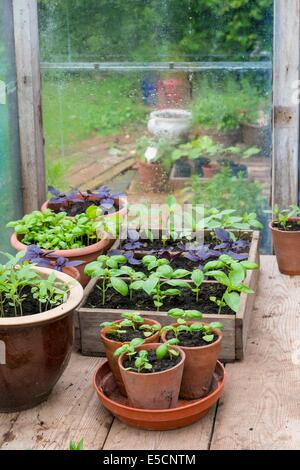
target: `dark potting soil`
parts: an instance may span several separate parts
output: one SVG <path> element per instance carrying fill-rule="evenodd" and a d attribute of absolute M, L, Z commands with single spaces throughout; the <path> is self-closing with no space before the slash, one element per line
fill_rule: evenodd
<path fill-rule="evenodd" d="M 295 221 L 291 221 L 287 223 L 285 227 L 283 226 L 279 223 L 275 221 L 273 222 L 273 226 L 277 228 L 282 231 L 300 231 L 300 220 L 298 223 Z"/>
<path fill-rule="evenodd" d="M 142 370 L 141 373 L 149 373 L 160 372 L 174 367 L 181 361 L 181 357 L 180 355 L 176 357 L 167 357 L 161 360 L 156 358 L 156 356 L 155 351 L 149 351 L 148 358 L 148 360 L 152 366 L 152 369 L 149 370 L 145 369 Z M 129 367 L 134 369 L 134 359 L 130 361 L 130 358 L 126 358 L 122 365 L 126 368 L 130 368 Z M 133 370 L 133 372 L 138 372 L 135 370 Z"/>
<path fill-rule="evenodd" d="M 204 283 L 202 287 L 198 302 L 196 302 L 195 294 L 191 293 L 191 289 L 182 289 L 180 296 L 172 296 L 165 298 L 163 307 L 159 310 L 163 311 L 167 311 L 175 307 L 177 308 L 198 310 L 203 313 L 210 314 L 218 314 L 218 307 L 210 300 L 210 296 L 215 296 L 220 299 L 225 291 L 225 287 L 216 283 Z M 134 292 L 133 299 L 131 300 L 127 297 L 122 296 L 112 289 L 108 289 L 106 295 L 106 302 L 103 306 L 100 290 L 95 288 L 88 298 L 85 307 L 90 308 L 104 308 L 126 310 L 155 311 L 156 309 L 151 298 L 143 291 Z M 222 308 L 222 314 L 235 314 L 229 307 L 226 306 Z"/>
<path fill-rule="evenodd" d="M 217 335 L 214 335 L 214 339 L 209 343 L 208 343 L 201 338 L 206 334 L 202 332 L 195 332 L 191 334 L 191 333 L 187 332 L 183 332 L 178 335 L 179 342 L 180 340 L 179 346 L 193 347 L 206 346 L 213 343 L 217 341 L 218 337 Z M 166 339 L 169 340 L 175 338 L 175 334 L 171 331 L 166 334 Z"/>
<path fill-rule="evenodd" d="M 53 209 L 55 213 L 64 212 L 66 212 L 68 216 L 73 217 L 80 214 L 85 213 L 86 210 L 91 206 L 99 206 L 101 205 L 101 201 L 87 201 L 83 200 L 81 201 L 64 204 L 62 204 L 59 208 L 55 208 Z M 118 211 L 118 206 L 114 204 L 114 211 Z M 106 210 L 103 215 L 107 215 L 108 213 Z M 51 209 L 51 205 L 50 203 L 50 207 Z"/>
<path fill-rule="evenodd" d="M 114 332 L 106 333 L 106 337 L 111 340 L 121 342 L 129 342 L 133 339 L 136 338 L 140 338 L 145 339 L 145 337 L 143 331 L 136 329 L 131 328 L 133 327 L 122 327 L 121 329 L 122 331 L 126 331 L 126 333 L 121 334 L 121 335 Z"/>
<path fill-rule="evenodd" d="M 182 238 L 180 241 L 176 240 L 169 239 L 163 244 L 160 239 L 156 239 L 152 241 L 146 240 L 141 239 L 140 242 L 143 243 L 143 247 L 136 249 L 137 252 L 141 252 L 143 256 L 149 254 L 155 254 L 159 251 L 163 251 L 165 249 L 170 249 L 175 252 L 180 252 L 187 251 L 190 244 L 194 245 L 196 248 L 202 245 L 202 243 L 196 243 L 196 239 L 188 240 L 186 238 Z M 221 241 L 217 240 L 210 234 L 205 234 L 204 240 L 204 244 L 209 246 L 210 249 L 214 249 L 214 247 L 222 243 Z M 251 234 L 247 233 L 242 233 L 241 236 L 237 236 L 237 240 L 246 240 L 251 242 Z M 130 243 L 130 239 L 121 241 L 120 249 L 124 249 L 124 245 L 127 243 Z M 249 247 L 242 250 L 245 252 L 249 252 L 250 244 Z M 131 249 L 126 251 L 132 251 Z M 184 246 L 187 245 L 187 247 Z"/>
<path fill-rule="evenodd" d="M 22 308 L 23 314 L 22 316 L 34 315 L 40 313 L 40 310 L 39 301 L 33 298 L 33 296 L 31 293 L 31 288 L 28 286 L 26 286 L 23 291 L 22 293 L 25 297 L 25 299 L 22 304 Z M 9 305 L 7 301 L 4 304 L 4 318 L 7 318 L 16 317 L 14 307 Z M 54 308 L 62 304 L 60 302 L 56 305 L 50 308 Z M 18 317 L 20 312 L 18 308 Z"/>

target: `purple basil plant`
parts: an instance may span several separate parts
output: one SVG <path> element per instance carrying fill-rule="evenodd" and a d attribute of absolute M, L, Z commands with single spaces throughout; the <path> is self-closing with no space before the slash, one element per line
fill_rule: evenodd
<path fill-rule="evenodd" d="M 140 233 L 138 230 L 132 229 L 128 229 L 127 234 L 126 242 L 122 245 L 122 248 L 127 251 L 128 249 L 129 251 L 143 248 L 146 244 L 140 241 Z"/>
<path fill-rule="evenodd" d="M 66 267 L 76 267 L 84 263 L 81 261 L 69 261 L 69 259 L 56 255 L 52 252 L 44 252 L 42 249 L 35 245 L 29 245 L 23 258 L 21 258 L 20 262 L 23 263 L 27 260 L 30 264 L 34 264 L 40 267 L 50 268 L 56 270 L 60 272 Z"/>
<path fill-rule="evenodd" d="M 217 238 L 221 243 L 215 246 L 215 250 L 221 250 L 223 254 L 230 255 L 234 260 L 241 261 L 247 259 L 248 255 L 247 251 L 251 243 L 247 240 L 234 240 L 232 239 L 229 231 L 219 228 L 215 228 L 215 234 Z"/>
<path fill-rule="evenodd" d="M 104 212 L 111 211 L 114 207 L 114 200 L 125 195 L 122 193 L 112 193 L 110 189 L 106 186 L 102 186 L 94 191 L 88 190 L 84 193 L 78 189 L 71 193 L 63 193 L 58 190 L 52 186 L 48 186 L 48 191 L 54 196 L 50 199 L 50 203 L 55 204 L 59 204 L 66 205 L 71 204 L 76 202 L 89 201 L 94 202 L 97 206 L 101 207 Z"/>

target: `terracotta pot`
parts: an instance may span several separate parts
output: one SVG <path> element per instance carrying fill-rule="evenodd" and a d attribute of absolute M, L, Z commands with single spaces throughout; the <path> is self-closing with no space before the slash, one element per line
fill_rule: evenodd
<path fill-rule="evenodd" d="M 203 176 L 205 178 L 211 178 L 218 173 L 219 169 L 219 167 L 220 166 L 211 164 L 207 166 L 202 166 Z"/>
<path fill-rule="evenodd" d="M 86 265 L 91 262 L 96 260 L 99 256 L 106 253 L 110 248 L 113 244 L 115 240 L 107 238 L 105 238 L 94 244 L 87 247 L 75 249 L 65 250 L 57 250 L 53 251 L 54 256 L 55 255 L 64 257 L 74 261 L 77 260 L 84 262 L 76 268 L 78 270 L 80 278 L 79 281 L 84 288 L 87 285 L 90 279 L 89 277 L 84 274 L 84 269 Z M 19 251 L 26 251 L 27 245 L 23 244 L 20 240 L 21 237 L 17 237 L 16 233 L 13 233 L 10 240 L 12 247 Z M 52 250 L 44 250 L 46 253 Z"/>
<path fill-rule="evenodd" d="M 143 161 L 139 161 L 138 168 L 141 190 L 148 192 L 165 192 L 166 190 L 167 181 L 168 177 L 163 167 L 160 163 L 148 163 Z"/>
<path fill-rule="evenodd" d="M 202 399 L 189 401 L 183 400 L 179 400 L 177 407 L 163 410 L 150 410 L 133 408 L 128 405 L 128 400 L 119 394 L 112 374 L 109 367 L 108 361 L 104 361 L 94 375 L 94 387 L 101 403 L 106 408 L 121 421 L 131 426 L 141 429 L 161 431 L 182 428 L 198 421 L 203 418 L 220 397 L 223 392 L 226 379 L 226 372 L 224 366 L 219 362 L 217 363 L 214 375 L 211 393 L 206 397 Z"/>
<path fill-rule="evenodd" d="M 110 330 L 109 326 L 101 329 L 100 334 L 101 339 L 104 345 L 107 358 L 112 372 L 114 376 L 118 387 L 122 395 L 126 396 L 126 392 L 123 380 L 120 371 L 118 363 L 118 358 L 114 357 L 114 352 L 120 347 L 124 344 L 124 343 L 108 339 L 105 334 Z M 160 333 L 159 331 L 151 336 L 145 339 L 145 343 L 154 343 L 159 341 Z M 144 318 L 144 323 L 151 325 L 158 325 L 161 329 L 161 325 L 157 321 Z M 120 319 L 114 323 L 120 323 L 121 321 Z"/>
<path fill-rule="evenodd" d="M 162 372 L 146 373 L 139 373 L 127 370 L 122 365 L 127 353 L 125 353 L 120 356 L 118 363 L 124 383 L 130 406 L 140 409 L 151 409 L 155 410 L 162 409 L 168 409 L 176 407 L 178 400 L 185 359 L 185 354 L 183 350 L 175 346 L 171 347 L 181 353 L 181 361 L 175 366 Z M 160 343 L 151 343 L 145 344 L 137 348 L 137 350 L 145 349 L 148 350 L 156 350 Z"/>
<path fill-rule="evenodd" d="M 269 227 L 271 231 L 274 249 L 277 260 L 279 270 L 282 274 L 291 275 L 300 275 L 300 231 L 284 231 L 272 226 L 273 222 L 269 222 Z M 294 217 L 289 220 L 293 221 L 300 220 L 300 217 Z"/>
<path fill-rule="evenodd" d="M 65 267 L 63 268 L 63 272 L 71 277 L 77 281 L 80 282 L 80 274 L 77 268 L 76 268 L 72 266 L 68 266 L 70 267 Z"/>
<path fill-rule="evenodd" d="M 213 343 L 206 346 L 192 347 L 179 346 L 186 353 L 186 358 L 183 375 L 180 392 L 180 397 L 187 400 L 202 398 L 206 396 L 209 393 L 214 372 L 218 358 L 221 346 L 221 343 L 223 336 L 220 330 L 213 329 L 214 333 L 219 336 L 218 340 Z M 161 335 L 162 342 L 166 342 L 167 331 L 164 331 Z M 196 322 L 187 322 L 189 325 Z M 176 323 L 172 326 L 178 326 Z"/>
<path fill-rule="evenodd" d="M 104 217 L 108 218 L 116 215 L 117 214 L 120 216 L 125 216 L 127 212 L 127 198 L 125 197 L 121 197 L 119 198 L 114 200 L 116 205 L 120 208 L 117 212 L 105 215 Z M 61 206 L 61 204 L 54 204 L 49 201 L 51 200 L 46 200 L 41 207 L 41 212 L 45 212 L 48 209 L 55 210 L 53 211 L 58 210 Z M 89 200 L 93 200 L 97 199 L 90 196 Z M 78 194 L 78 198 L 82 198 L 82 196 Z"/>
<path fill-rule="evenodd" d="M 37 405 L 46 399 L 68 364 L 72 349 L 73 339 L 73 312 L 82 300 L 83 290 L 80 284 L 65 274 L 56 271 L 57 278 L 70 286 L 70 292 L 67 302 L 58 307 L 43 313 L 13 318 L 0 318 L 0 412 L 14 412 L 30 408 Z M 33 266 L 32 269 L 44 276 L 51 274 L 52 270 Z"/>

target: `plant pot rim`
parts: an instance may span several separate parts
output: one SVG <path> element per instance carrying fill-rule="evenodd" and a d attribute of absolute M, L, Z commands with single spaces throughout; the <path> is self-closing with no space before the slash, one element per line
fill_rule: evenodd
<path fill-rule="evenodd" d="M 218 336 L 218 339 L 212 343 L 208 344 L 204 346 L 193 346 L 195 347 L 187 346 L 183 346 L 179 344 L 178 343 L 178 347 L 182 348 L 184 350 L 189 350 L 187 351 L 196 350 L 206 350 L 218 344 L 222 341 L 223 337 L 223 335 L 222 331 L 212 327 L 212 331 Z M 164 342 L 166 334 L 169 332 L 164 330 L 161 334 L 161 338 L 163 342 Z M 194 323 L 200 323 L 204 325 L 209 325 L 209 324 L 198 321 L 192 322 L 194 321 L 188 321 L 187 323 L 188 325 Z M 174 323 L 170 325 L 173 326 L 178 326 L 178 323 Z"/>
<path fill-rule="evenodd" d="M 227 372 L 223 364 L 219 361 L 217 361 L 217 366 L 222 370 L 223 376 L 221 384 L 210 394 L 200 399 L 192 400 L 185 401 L 184 405 L 183 405 L 178 408 L 170 408 L 162 410 L 154 409 L 144 409 L 136 408 L 126 405 L 119 403 L 117 405 L 119 409 L 125 410 L 129 410 L 133 412 L 137 411 L 145 413 L 150 416 L 153 414 L 156 415 L 160 415 L 162 412 L 168 416 L 174 414 L 183 409 L 188 410 L 195 407 L 195 405 L 203 402 L 213 398 L 220 393 L 220 387 L 223 388 L 225 383 L 227 380 Z M 100 394 L 105 400 L 113 406 L 115 406 L 116 402 L 103 393 L 102 389 L 97 380 L 99 372 L 103 364 L 96 371 L 94 375 L 93 381 L 93 385 L 98 395 Z"/>
<path fill-rule="evenodd" d="M 127 370 L 123 367 L 122 363 L 124 358 L 127 354 L 127 352 L 122 353 L 118 360 L 119 369 L 131 375 L 136 376 L 146 376 L 144 375 L 151 376 L 158 376 L 164 374 L 169 371 L 172 371 L 179 368 L 185 360 L 186 355 L 184 351 L 177 345 L 172 345 L 172 349 L 173 348 L 179 352 L 181 356 L 181 359 L 179 363 L 174 366 L 163 371 L 158 372 L 154 372 L 150 374 L 144 374 Z M 153 349 L 157 349 L 162 343 L 145 343 L 136 348 L 137 352 L 138 351 L 145 349 L 149 350 Z"/>
<path fill-rule="evenodd" d="M 55 271 L 57 279 L 69 285 L 70 291 L 67 301 L 60 305 L 52 309 L 42 313 L 35 314 L 17 317 L 4 318 L 0 317 L 0 328 L 34 326 L 51 321 L 56 320 L 66 315 L 77 307 L 81 301 L 83 296 L 83 289 L 79 282 L 68 275 L 61 272 Z M 43 268 L 32 265 L 33 270 L 42 275 L 48 276 L 53 273 L 53 270 L 48 268 Z"/>
<path fill-rule="evenodd" d="M 67 258 L 78 257 L 88 255 L 100 250 L 106 243 L 110 238 L 106 235 L 104 238 L 98 241 L 98 242 L 86 247 L 73 249 L 61 250 L 53 250 L 41 249 L 46 253 L 52 253 L 59 256 Z M 26 245 L 20 241 L 15 231 L 11 237 L 10 241 L 12 246 L 18 251 L 26 251 L 29 245 Z"/>
<path fill-rule="evenodd" d="M 165 120 L 173 122 L 192 120 L 192 113 L 189 111 L 184 109 L 174 108 L 164 108 L 164 109 L 152 111 L 150 114 L 150 119 L 155 119 L 165 121 Z M 170 114 L 170 116 L 164 116 L 164 114 Z"/>
<path fill-rule="evenodd" d="M 100 331 L 100 336 L 102 340 L 105 339 L 105 341 L 109 343 L 113 343 L 119 345 L 127 344 L 131 343 L 129 341 L 125 342 L 117 341 L 107 338 L 106 334 L 107 330 L 111 327 L 103 327 Z M 147 320 L 151 324 L 155 324 L 161 327 L 161 325 L 158 321 L 150 319 L 146 317 L 144 317 L 144 321 Z M 145 339 L 149 340 L 152 336 L 155 336 L 157 332 L 155 332 L 149 337 Z M 113 323 L 119 323 L 123 320 L 119 319 L 121 320 L 117 320 Z"/>
<path fill-rule="evenodd" d="M 288 236 L 295 236 L 296 234 L 300 234 L 300 231 L 291 231 L 283 230 L 277 227 L 273 226 L 273 223 L 276 222 L 276 219 L 274 219 L 269 222 L 269 227 L 271 231 L 274 231 L 286 234 Z M 289 221 L 300 221 L 300 217 L 292 217 L 287 220 Z"/>

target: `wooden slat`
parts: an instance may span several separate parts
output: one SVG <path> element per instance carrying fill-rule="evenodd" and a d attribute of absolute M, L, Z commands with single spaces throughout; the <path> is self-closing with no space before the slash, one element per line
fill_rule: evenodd
<path fill-rule="evenodd" d="M 249 337 L 247 355 L 242 363 L 229 364 L 226 368 L 228 375 L 228 381 L 222 403 L 218 411 L 211 449 L 299 449 L 300 435 L 299 421 L 300 417 L 299 399 L 300 393 L 299 364 L 300 358 L 300 332 L 299 315 L 300 293 L 300 277 L 287 277 L 279 274 L 275 258 L 270 256 L 263 256 L 259 290 L 255 305 L 255 313 Z"/>
<path fill-rule="evenodd" d="M 19 117 L 19 127 L 21 158 L 22 174 L 23 199 L 24 213 L 39 209 L 45 199 L 44 138 L 43 140 L 41 97 L 41 87 L 39 61 L 39 52 L 37 6 L 36 0 L 13 0 L 15 47 Z"/>
<path fill-rule="evenodd" d="M 18 414 L 8 415 L 0 415 L 0 423 L 6 423 L 0 425 L 0 431 L 4 431 L 0 440 L 0 449 L 67 449 L 71 439 L 78 441 L 83 437 L 86 449 L 101 449 L 107 434 L 107 430 L 110 426 L 113 418 L 100 404 L 92 386 L 93 373 L 103 360 L 87 358 L 73 353 L 71 361 L 62 378 L 58 383 L 48 401 L 35 408 Z"/>
<path fill-rule="evenodd" d="M 148 431 L 141 430 L 126 426 L 117 419 L 115 419 L 109 433 L 103 450 L 122 450 L 126 449 L 145 450 L 208 450 L 210 439 L 213 428 L 213 422 L 215 411 L 215 406 L 202 420 L 188 427 L 176 430 L 160 432 Z"/>
<path fill-rule="evenodd" d="M 133 311 L 131 310 L 90 309 L 81 308 L 79 312 L 79 319 L 81 334 L 81 352 L 85 355 L 104 355 L 104 347 L 99 338 L 99 324 L 105 321 L 113 322 L 120 319 L 120 313 L 129 313 Z M 224 326 L 224 336 L 221 349 L 220 360 L 224 362 L 231 362 L 235 360 L 235 315 L 209 315 L 203 314 L 203 322 L 221 321 Z M 156 320 L 164 326 L 173 322 L 174 320 L 167 316 L 166 312 L 159 312 L 153 311 L 145 312 L 134 310 L 137 313 L 150 319 Z"/>
<path fill-rule="evenodd" d="M 300 30 L 300 0 L 275 0 L 274 45 L 274 116 L 273 163 L 272 196 L 273 202 L 283 208 L 291 204 L 297 204 L 298 198 L 298 163 L 299 141 L 299 104 L 294 98 L 296 90 L 299 86 L 297 81 L 299 80 L 299 63 L 300 57 L 299 52 Z"/>

